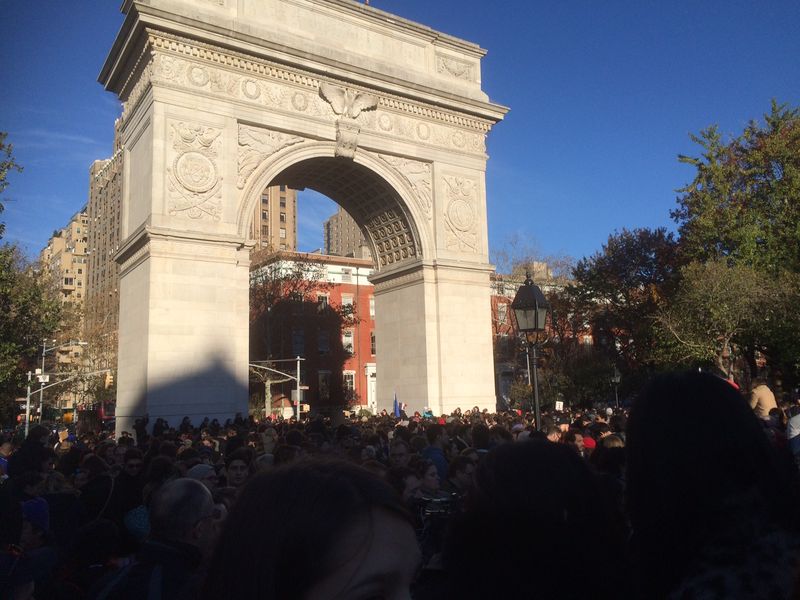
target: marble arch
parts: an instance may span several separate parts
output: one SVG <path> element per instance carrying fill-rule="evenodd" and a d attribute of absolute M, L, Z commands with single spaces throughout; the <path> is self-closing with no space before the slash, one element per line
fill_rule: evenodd
<path fill-rule="evenodd" d="M 124 102 L 120 126 L 124 156 L 121 245 L 115 258 L 120 266 L 120 312 L 117 428 L 129 429 L 133 418 L 144 414 L 176 420 L 185 415 L 226 418 L 247 408 L 249 217 L 263 187 L 271 182 L 316 189 L 339 202 L 357 219 L 374 251 L 379 406 L 390 408 L 395 394 L 414 409 L 430 407 L 438 414 L 457 407 L 494 407 L 485 180 L 485 136 L 508 110 L 491 102 L 481 88 L 480 60 L 485 53 L 480 47 L 351 0 L 124 0 L 125 20 L 100 75 L 100 82 Z"/>

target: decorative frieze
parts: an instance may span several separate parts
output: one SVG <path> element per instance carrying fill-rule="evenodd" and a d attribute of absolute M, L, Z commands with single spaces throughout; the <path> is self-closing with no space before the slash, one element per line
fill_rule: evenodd
<path fill-rule="evenodd" d="M 152 78 L 154 82 L 213 94 L 290 113 L 300 113 L 308 117 L 324 121 L 347 117 L 358 120 L 360 128 L 418 143 L 474 154 L 485 154 L 485 136 L 492 124 L 488 121 L 469 117 L 385 94 L 379 96 L 351 88 L 344 88 L 301 72 L 290 71 L 279 66 L 159 32 L 150 32 L 150 43 L 154 51 Z M 341 100 L 325 98 L 324 87 L 341 91 Z M 374 101 L 367 116 L 360 104 Z M 342 104 L 343 113 L 331 112 L 334 103 Z M 349 108 L 357 109 L 353 115 L 346 114 Z"/>
<path fill-rule="evenodd" d="M 217 164 L 221 143 L 222 130 L 193 123 L 178 122 L 171 125 L 172 159 L 167 169 L 168 207 L 168 214 L 185 216 L 191 219 L 220 221 L 221 216 L 221 187 L 222 177 Z"/>
<path fill-rule="evenodd" d="M 477 223 L 478 219 L 477 206 L 477 182 L 470 178 L 458 176 L 445 176 L 443 180 L 446 188 L 446 200 L 444 212 L 444 223 L 447 234 L 446 243 L 447 250 L 456 250 L 462 252 L 477 252 L 478 244 Z"/>

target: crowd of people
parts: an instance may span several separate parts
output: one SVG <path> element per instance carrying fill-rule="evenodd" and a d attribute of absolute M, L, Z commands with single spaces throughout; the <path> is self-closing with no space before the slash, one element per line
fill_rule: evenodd
<path fill-rule="evenodd" d="M 282 600 L 512 599 L 800 599 L 800 404 L 795 400 L 778 402 L 760 387 L 751 402 L 725 380 L 703 373 L 659 375 L 640 392 L 630 408 L 545 412 L 539 425 L 528 414 L 459 410 L 448 416 L 384 414 L 335 422 L 323 417 L 295 420 L 182 421 L 174 427 L 162 419 L 140 418 L 131 433 L 78 435 L 66 429 L 33 426 L 23 442 L 5 438 L 0 446 L 0 598 L 69 600 L 253 598 Z"/>

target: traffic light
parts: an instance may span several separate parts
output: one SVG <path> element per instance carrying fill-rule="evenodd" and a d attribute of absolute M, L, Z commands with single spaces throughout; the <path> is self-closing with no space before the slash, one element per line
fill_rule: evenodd
<path fill-rule="evenodd" d="M 105 374 L 105 380 L 104 385 L 105 389 L 108 389 L 112 387 L 114 383 L 114 377 L 113 375 L 110 371 Z"/>

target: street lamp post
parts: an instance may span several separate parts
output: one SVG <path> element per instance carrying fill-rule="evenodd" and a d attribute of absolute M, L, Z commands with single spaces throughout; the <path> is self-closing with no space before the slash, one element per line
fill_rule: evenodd
<path fill-rule="evenodd" d="M 611 383 L 614 385 L 615 395 L 616 408 L 619 409 L 620 405 L 619 406 L 618 386 L 621 380 L 621 375 L 615 364 L 614 368 L 614 372 L 611 378 Z"/>
<path fill-rule="evenodd" d="M 526 270 L 526 279 L 524 283 L 519 289 L 511 305 L 515 315 L 518 331 L 525 335 L 528 376 L 528 382 L 533 388 L 535 423 L 537 429 L 541 429 L 541 419 L 538 389 L 538 358 L 537 354 L 538 346 L 541 340 L 540 336 L 545 332 L 547 315 L 550 306 L 540 288 L 533 283 L 530 272 Z M 531 353 L 533 361 L 533 377 L 531 380 Z"/>
<path fill-rule="evenodd" d="M 65 343 L 47 348 L 48 339 L 43 339 L 41 359 L 42 357 L 40 382 L 39 399 L 39 422 L 41 423 L 43 419 L 43 392 L 45 384 L 48 380 L 45 371 L 45 362 L 46 354 L 64 347 L 73 346 L 87 346 L 89 343 L 78 340 L 70 340 Z M 51 341 L 55 344 L 55 339 Z"/>

